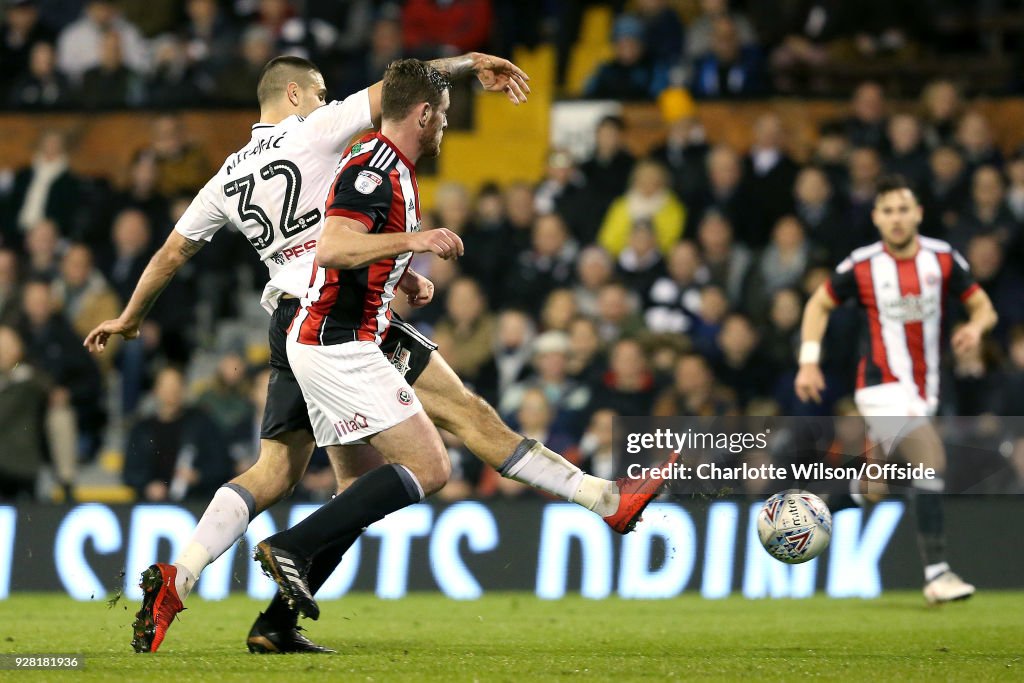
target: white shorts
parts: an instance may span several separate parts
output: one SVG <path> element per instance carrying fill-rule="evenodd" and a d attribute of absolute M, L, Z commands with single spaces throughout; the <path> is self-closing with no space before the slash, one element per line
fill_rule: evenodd
<path fill-rule="evenodd" d="M 370 341 L 356 341 L 324 346 L 302 344 L 289 338 L 287 342 L 288 360 L 304 396 L 317 445 L 321 446 L 340 445 L 357 442 L 399 424 L 422 410 L 422 406 L 412 388 L 381 351 L 378 345 Z"/>
<path fill-rule="evenodd" d="M 912 388 L 897 382 L 893 382 L 859 389 L 854 394 L 855 404 L 866 422 L 871 438 L 881 447 L 884 454 L 889 455 L 892 449 L 902 437 L 910 434 L 936 413 L 936 402 L 925 400 Z"/>

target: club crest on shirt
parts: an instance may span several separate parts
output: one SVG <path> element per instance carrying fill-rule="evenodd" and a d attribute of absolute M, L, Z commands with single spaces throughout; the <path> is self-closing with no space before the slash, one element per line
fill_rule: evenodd
<path fill-rule="evenodd" d="M 412 404 L 413 400 L 412 394 L 408 389 L 403 388 L 398 391 L 397 396 L 398 401 L 403 405 L 408 406 Z"/>
<path fill-rule="evenodd" d="M 382 176 L 370 170 L 361 170 L 358 174 L 354 184 L 355 189 L 362 194 L 371 194 L 378 187 L 382 184 Z"/>

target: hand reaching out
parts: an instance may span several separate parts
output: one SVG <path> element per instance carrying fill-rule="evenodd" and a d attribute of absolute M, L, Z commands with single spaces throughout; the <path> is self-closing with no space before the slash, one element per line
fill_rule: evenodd
<path fill-rule="evenodd" d="M 503 58 L 481 53 L 473 53 L 473 70 L 484 89 L 493 92 L 505 92 L 511 102 L 517 105 L 526 101 L 530 90 L 528 83 L 529 76 L 517 66 L 508 60 Z"/>
<path fill-rule="evenodd" d="M 119 335 L 126 339 L 133 339 L 139 336 L 139 323 L 135 321 L 128 321 L 119 318 L 105 321 L 92 330 L 85 339 L 83 345 L 92 353 L 102 353 L 110 336 Z"/>

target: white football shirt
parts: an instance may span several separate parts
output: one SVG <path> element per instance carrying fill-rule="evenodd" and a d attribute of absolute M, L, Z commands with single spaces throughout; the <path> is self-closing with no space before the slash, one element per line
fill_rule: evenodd
<path fill-rule="evenodd" d="M 282 294 L 303 297 L 308 289 L 317 240 L 322 230 L 326 199 L 344 149 L 356 134 L 372 126 L 368 91 L 364 89 L 341 101 L 334 101 L 315 110 L 308 117 L 291 116 L 277 124 L 254 124 L 251 140 L 242 148 L 229 156 L 215 176 L 203 187 L 175 226 L 175 230 L 189 239 L 209 241 L 221 227 L 230 223 L 243 233 L 269 268 L 270 278 L 260 302 L 270 312 L 274 311 Z"/>

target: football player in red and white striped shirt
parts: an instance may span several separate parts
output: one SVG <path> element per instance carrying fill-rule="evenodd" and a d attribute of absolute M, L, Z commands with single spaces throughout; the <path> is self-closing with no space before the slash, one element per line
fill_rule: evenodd
<path fill-rule="evenodd" d="M 259 462 L 218 490 L 188 541 L 172 563 L 154 563 L 142 573 L 143 604 L 133 625 L 133 645 L 139 652 L 156 652 L 204 568 L 234 546 L 256 514 L 286 495 L 302 475 L 313 449 L 313 435 L 306 405 L 286 356 L 286 331 L 307 288 L 325 213 L 324 197 L 333 186 L 339 160 L 355 135 L 371 126 L 382 114 L 383 83 L 378 83 L 339 102 L 325 104 L 326 88 L 318 68 L 303 58 L 284 56 L 269 61 L 259 80 L 260 124 L 254 125 L 250 142 L 229 157 L 196 198 L 153 258 L 121 316 L 97 325 L 84 342 L 92 351 L 101 353 L 111 334 L 134 338 L 148 311 L 177 271 L 225 225 L 232 225 L 246 236 L 271 271 L 262 303 L 273 316 L 269 331 L 271 376 L 261 431 Z M 646 504 L 654 498 L 661 480 L 644 478 L 613 482 L 590 476 L 542 444 L 511 431 L 491 407 L 466 388 L 436 351 L 436 346 L 407 323 L 395 319 L 381 347 L 400 374 L 424 395 L 433 419 L 461 438 L 472 452 L 507 476 L 588 508 L 621 534 L 630 531 Z M 297 627 L 297 617 L 280 592 L 253 625 L 246 644 L 252 652 L 330 652 L 305 637 Z M 505 93 L 514 104 L 526 101 L 527 76 L 507 60 L 484 54 L 474 53 L 429 62 L 453 78 L 474 73 L 485 90 Z M 333 445 L 327 449 L 342 489 L 377 460 L 364 453 Z M 328 579 L 347 547 L 337 544 L 318 554 L 309 576 L 312 589 Z M 408 270 L 400 289 L 414 307 L 430 302 L 433 284 Z M 352 415 L 336 422 L 338 432 L 351 432 L 363 423 L 365 415 Z M 352 187 L 368 189 L 374 178 L 368 175 Z"/>
<path fill-rule="evenodd" d="M 941 478 L 945 470 L 945 448 L 928 419 L 935 414 L 938 404 L 943 320 L 947 299 L 956 298 L 964 305 L 970 319 L 954 333 L 950 342 L 957 351 L 978 347 L 983 336 L 996 325 L 997 317 L 989 297 L 971 277 L 966 260 L 945 242 L 918 235 L 923 210 L 904 178 L 890 175 L 879 182 L 872 218 L 883 239 L 854 251 L 813 295 L 805 308 L 801 332 L 800 367 L 794 385 L 800 400 L 820 402 L 825 383 L 819 364 L 821 345 L 830 312 L 845 301 L 853 301 L 863 310 L 866 320 L 854 399 L 876 442 L 886 455 L 892 452 L 906 462 L 934 468 Z M 918 530 L 925 567 L 925 596 L 930 603 L 968 598 L 975 590 L 952 572 L 946 562 L 941 497 L 922 493 L 941 493 L 945 484 L 940 479 L 915 482 Z"/>
<path fill-rule="evenodd" d="M 438 490 L 447 480 L 450 463 L 439 436 L 410 384 L 379 347 L 391 324 L 390 302 L 398 292 L 425 303 L 433 293 L 428 281 L 407 268 L 413 253 L 432 253 L 447 260 L 463 254 L 462 239 L 444 228 L 420 232 L 420 210 L 415 169 L 417 160 L 439 154 L 450 101 L 447 80 L 428 64 L 412 59 L 394 61 L 385 72 L 381 97 L 382 124 L 379 132 L 362 137 L 348 150 L 329 194 L 309 288 L 288 330 L 287 357 L 302 392 L 317 445 L 329 447 L 368 441 L 390 464 L 365 473 L 339 495 L 291 529 L 272 535 L 257 545 L 256 558 L 299 613 L 315 619 L 319 612 L 308 570 L 324 548 L 350 546 L 367 525 Z M 653 477 L 607 481 L 586 474 L 537 442 L 516 435 L 503 462 L 497 463 L 500 473 L 579 503 L 600 514 L 615 531 L 627 533 L 664 482 Z"/>

